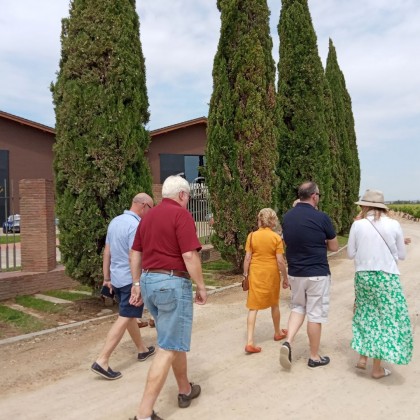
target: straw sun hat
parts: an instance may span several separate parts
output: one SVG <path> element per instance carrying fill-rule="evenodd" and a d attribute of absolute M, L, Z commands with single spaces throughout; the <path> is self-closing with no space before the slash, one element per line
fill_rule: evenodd
<path fill-rule="evenodd" d="M 362 206 L 379 208 L 388 210 L 388 208 L 384 203 L 384 196 L 382 192 L 382 191 L 370 189 L 367 189 L 363 196 L 359 201 L 355 202 L 355 204 Z"/>

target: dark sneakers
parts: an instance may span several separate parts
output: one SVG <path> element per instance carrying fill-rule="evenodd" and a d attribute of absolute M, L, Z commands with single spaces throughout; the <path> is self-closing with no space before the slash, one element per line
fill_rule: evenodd
<path fill-rule="evenodd" d="M 200 395 L 201 391 L 201 389 L 200 385 L 192 383 L 190 383 L 191 387 L 191 391 L 189 395 L 183 394 L 178 394 L 178 406 L 181 408 L 186 408 L 190 406 L 191 402 L 191 400 L 196 398 Z"/>
<path fill-rule="evenodd" d="M 146 347 L 148 348 L 148 352 L 138 353 L 138 360 L 142 362 L 143 361 L 144 361 L 149 357 L 155 353 L 155 347 L 154 346 Z"/>
<path fill-rule="evenodd" d="M 282 345 L 280 349 L 280 365 L 285 369 L 290 369 L 292 365 L 292 361 L 291 348 L 289 342 L 285 341 Z"/>
<path fill-rule="evenodd" d="M 315 369 L 313 368 L 322 367 L 328 365 L 330 362 L 330 358 L 327 356 L 320 356 L 320 360 L 315 360 L 309 359 L 308 362 L 308 368 Z"/>
<path fill-rule="evenodd" d="M 154 420 L 165 420 L 159 416 L 153 411 L 151 415 L 151 419 Z M 137 419 L 136 415 L 133 420 L 137 420 Z"/>
<path fill-rule="evenodd" d="M 95 373 L 103 377 L 108 380 L 113 380 L 121 378 L 122 376 L 121 372 L 117 372 L 113 371 L 109 366 L 107 370 L 103 369 L 100 365 L 95 362 L 91 365 L 91 370 Z"/>
<path fill-rule="evenodd" d="M 191 402 L 191 400 L 196 398 L 200 395 L 201 391 L 201 387 L 199 385 L 192 383 L 190 383 L 191 389 L 191 391 L 189 395 L 183 394 L 178 394 L 178 406 L 181 408 L 186 408 L 190 406 Z M 152 420 L 163 420 L 163 418 L 159 417 L 153 410 L 151 417 Z M 137 419 L 136 415 L 133 420 L 137 420 Z"/>

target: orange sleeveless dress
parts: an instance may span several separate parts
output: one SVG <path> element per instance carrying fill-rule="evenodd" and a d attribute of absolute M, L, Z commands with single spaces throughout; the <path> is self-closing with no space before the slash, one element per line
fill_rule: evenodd
<path fill-rule="evenodd" d="M 280 275 L 277 262 L 276 255 L 284 253 L 283 241 L 279 235 L 270 228 L 260 228 L 256 231 L 249 234 L 246 243 L 246 252 L 252 252 L 252 256 L 248 273 L 249 279 L 249 288 L 246 308 L 256 310 L 265 309 L 278 304 L 280 295 Z M 251 247 L 251 234 L 252 236 L 252 250 Z"/>

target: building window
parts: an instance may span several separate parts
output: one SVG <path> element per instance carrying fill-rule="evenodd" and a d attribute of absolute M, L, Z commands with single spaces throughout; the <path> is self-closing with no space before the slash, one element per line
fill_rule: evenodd
<path fill-rule="evenodd" d="M 181 174 L 189 183 L 194 182 L 195 179 L 202 176 L 199 168 L 205 166 L 205 156 L 201 155 L 190 155 L 168 154 L 160 154 L 160 176 L 161 184 L 168 176 L 173 175 Z"/>

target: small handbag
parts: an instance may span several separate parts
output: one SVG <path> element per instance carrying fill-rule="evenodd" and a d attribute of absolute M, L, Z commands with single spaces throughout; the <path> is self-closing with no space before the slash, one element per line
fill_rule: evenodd
<path fill-rule="evenodd" d="M 242 282 L 242 287 L 243 291 L 248 291 L 249 289 L 249 281 L 248 276 L 244 278 Z"/>
<path fill-rule="evenodd" d="M 243 279 L 242 283 L 242 287 L 243 291 L 248 291 L 249 289 L 249 274 Z M 252 235 L 251 233 L 250 241 L 251 253 L 252 251 Z"/>

